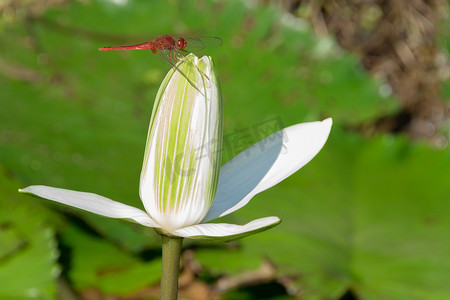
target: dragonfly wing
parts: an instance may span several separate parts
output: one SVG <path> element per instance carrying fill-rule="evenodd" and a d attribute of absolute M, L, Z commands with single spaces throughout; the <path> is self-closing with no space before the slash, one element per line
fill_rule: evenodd
<path fill-rule="evenodd" d="M 156 56 L 162 60 L 164 62 L 172 67 L 177 71 L 197 90 L 204 96 L 205 96 L 203 92 L 199 89 L 195 83 L 186 76 L 176 65 L 176 60 L 170 57 L 172 55 L 174 55 L 168 50 L 162 50 L 157 52 Z"/>
<path fill-rule="evenodd" d="M 187 43 L 185 50 L 189 52 L 196 53 L 206 48 L 220 47 L 223 43 L 222 39 L 221 39 L 217 37 L 187 37 L 185 39 Z"/>

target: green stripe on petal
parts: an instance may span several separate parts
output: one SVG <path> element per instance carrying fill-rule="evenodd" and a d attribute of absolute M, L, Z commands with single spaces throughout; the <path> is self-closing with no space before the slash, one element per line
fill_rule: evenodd
<path fill-rule="evenodd" d="M 205 216 L 211 205 L 216 193 L 220 166 L 222 131 L 222 107 L 219 81 L 210 57 L 198 58 L 191 54 L 177 64 L 177 69 L 172 69 L 165 78 L 156 99 L 148 134 L 143 168 L 141 173 L 140 196 L 148 213 L 165 229 L 170 230 L 196 224 Z"/>

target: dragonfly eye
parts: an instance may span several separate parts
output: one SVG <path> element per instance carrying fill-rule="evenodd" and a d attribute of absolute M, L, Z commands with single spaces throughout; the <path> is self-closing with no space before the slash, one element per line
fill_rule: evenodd
<path fill-rule="evenodd" d="M 185 39 L 180 37 L 177 42 L 177 48 L 180 50 L 184 50 L 184 49 L 187 45 L 187 43 Z"/>

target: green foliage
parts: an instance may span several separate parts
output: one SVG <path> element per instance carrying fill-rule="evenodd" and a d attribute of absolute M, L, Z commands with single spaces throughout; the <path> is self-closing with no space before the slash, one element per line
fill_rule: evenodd
<path fill-rule="evenodd" d="M 60 272 L 60 268 L 56 262 L 59 254 L 55 240 L 54 231 L 49 223 L 50 215 L 40 204 L 33 201 L 22 201 L 16 192 L 18 183 L 10 178 L 5 170 L 0 165 L 0 188 L 2 192 L 0 198 L 0 282 L 0 298 L 9 300 L 38 299 L 48 300 L 55 299 L 56 289 L 55 280 Z"/>
<path fill-rule="evenodd" d="M 75 227 L 64 231 L 63 240 L 64 245 L 72 249 L 70 260 L 71 267 L 69 273 L 69 277 L 77 289 L 82 290 L 93 288 L 99 288 L 103 293 L 121 295 L 126 295 L 158 282 L 160 278 L 161 268 L 161 260 L 157 259 L 147 262 L 143 262 L 124 252 L 100 238 L 87 235 Z"/>
<path fill-rule="evenodd" d="M 226 218 L 241 225 L 255 218 L 273 215 L 283 218 L 281 225 L 266 232 L 239 241 L 239 247 L 199 245 L 194 256 L 214 275 L 238 273 L 259 267 L 264 258 L 277 265 L 279 275 L 294 275 L 292 288 L 300 290 L 303 299 L 338 299 L 349 289 L 363 299 L 445 299 L 449 297 L 450 246 L 448 212 L 450 154 L 448 149 L 437 151 L 388 135 L 369 140 L 345 131 L 345 127 L 365 123 L 394 112 L 399 108 L 393 98 L 380 96 L 380 84 L 362 70 L 356 57 L 344 52 L 329 38 L 317 38 L 306 24 L 269 7 L 245 7 L 241 1 L 132 1 L 122 6 L 105 0 L 71 2 L 48 10 L 41 16 L 24 20 L 0 18 L 0 167 L 0 263 L 0 299 L 55 299 L 58 247 L 63 245 L 63 272 L 78 291 L 96 287 L 105 294 L 128 295 L 158 281 L 160 262 L 158 257 L 146 262 L 138 256 L 145 251 L 159 251 L 159 240 L 151 229 L 66 208 L 55 214 L 44 200 L 30 199 L 16 193 L 18 188 L 31 184 L 42 184 L 96 193 L 140 208 L 138 184 L 149 119 L 158 86 L 169 68 L 147 51 L 97 52 L 98 47 L 144 42 L 159 34 L 175 32 L 190 35 L 220 36 L 224 46 L 204 51 L 216 60 L 223 90 L 226 136 L 245 131 L 253 143 L 259 139 L 253 131 L 255 125 L 274 118 L 284 126 L 331 116 L 335 123 L 329 142 L 317 157 L 298 173 L 276 187 L 258 196 L 244 209 Z M 251 291 L 234 291 L 224 297 L 250 299 Z M 237 149 L 231 148 L 224 159 L 237 154 Z"/>

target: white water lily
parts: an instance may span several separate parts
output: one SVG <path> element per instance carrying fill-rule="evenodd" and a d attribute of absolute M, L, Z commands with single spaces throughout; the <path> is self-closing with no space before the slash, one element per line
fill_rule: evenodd
<path fill-rule="evenodd" d="M 294 125 L 277 132 L 250 147 L 220 167 L 222 136 L 222 104 L 220 86 L 214 65 L 209 57 L 198 58 L 193 55 L 187 55 L 165 78 L 158 93 L 151 118 L 140 181 L 140 195 L 145 211 L 107 198 L 96 194 L 38 185 L 25 188 L 19 191 L 112 218 L 130 219 L 145 226 L 153 227 L 160 233 L 168 236 L 208 240 L 232 240 L 271 228 L 282 221 L 277 217 L 269 217 L 258 219 L 244 225 L 205 222 L 224 216 L 246 205 L 253 196 L 275 185 L 298 170 L 312 159 L 320 150 L 326 142 L 332 123 L 331 119 Z"/>

